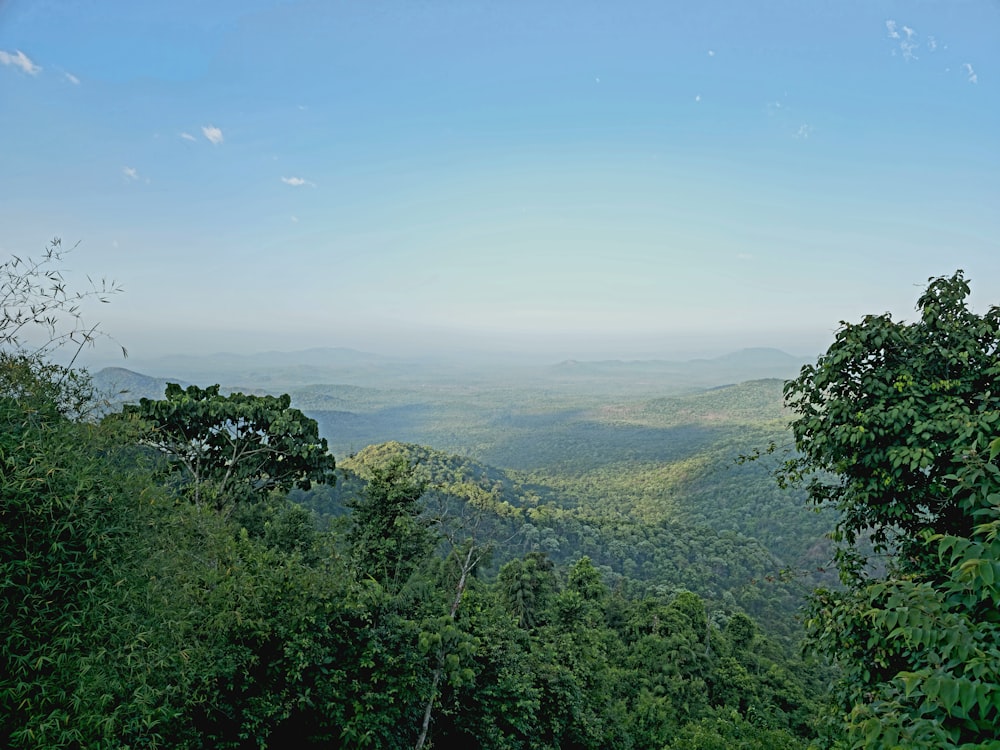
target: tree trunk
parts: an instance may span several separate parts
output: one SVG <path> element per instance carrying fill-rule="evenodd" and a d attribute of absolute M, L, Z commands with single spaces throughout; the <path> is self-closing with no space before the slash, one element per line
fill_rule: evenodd
<path fill-rule="evenodd" d="M 414 750 L 423 750 L 426 742 L 434 704 L 437 694 L 437 690 L 444 668 L 446 654 L 443 648 L 438 652 L 438 664 L 432 676 L 431 689 L 425 709 L 420 733 Z M 478 562 L 479 558 L 473 559 L 473 554 L 476 546 L 472 543 L 461 567 L 460 578 L 457 585 L 455 596 L 452 602 L 449 614 L 451 621 L 455 620 L 467 582 L 468 574 Z"/>

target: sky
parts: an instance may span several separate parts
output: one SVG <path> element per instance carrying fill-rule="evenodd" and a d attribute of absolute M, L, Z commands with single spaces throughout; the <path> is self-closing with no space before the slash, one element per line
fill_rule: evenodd
<path fill-rule="evenodd" d="M 375 2 L 0 0 L 0 256 L 37 254 L 53 236 L 75 248 L 63 264 L 71 283 L 86 285 L 86 276 L 114 278 L 124 291 L 88 315 L 135 356 L 344 346 L 387 354 L 475 349 L 580 358 L 699 355 L 767 345 L 806 355 L 825 350 L 840 322 L 883 311 L 908 320 L 926 279 L 965 269 L 978 310 L 1000 302 L 1000 2 L 993 0 L 701 0 L 697 2 L 558 0 L 387 0 Z"/>

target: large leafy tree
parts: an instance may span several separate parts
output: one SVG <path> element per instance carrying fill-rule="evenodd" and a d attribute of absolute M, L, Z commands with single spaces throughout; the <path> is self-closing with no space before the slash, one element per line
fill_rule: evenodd
<path fill-rule="evenodd" d="M 916 305 L 920 318 L 912 323 L 894 321 L 888 314 L 867 316 L 858 324 L 843 324 L 829 350 L 785 387 L 786 401 L 797 414 L 792 427 L 799 456 L 785 464 L 784 479 L 808 477 L 811 499 L 838 507 L 838 562 L 844 589 L 816 592 L 807 626 L 813 644 L 840 664 L 844 675 L 837 693 L 853 745 L 868 747 L 1000 747 L 993 739 L 1000 719 L 1000 540 L 1000 470 L 997 465 L 1000 425 L 1000 308 L 992 307 L 980 316 L 968 308 L 969 286 L 961 270 L 952 276 L 932 279 Z"/>
<path fill-rule="evenodd" d="M 324 438 L 319 437 L 317 423 L 290 406 L 290 396 L 257 396 L 238 393 L 222 396 L 218 384 L 203 389 L 193 385 L 185 389 L 173 383 L 167 385 L 164 400 L 142 399 L 138 405 L 125 405 L 123 415 L 137 417 L 141 426 L 140 442 L 161 452 L 187 476 L 190 493 L 196 504 L 206 501 L 214 502 L 218 509 L 231 508 L 233 497 L 243 496 L 260 497 L 275 489 L 286 492 L 295 486 L 308 490 L 312 482 L 332 482 L 335 463 Z"/>
<path fill-rule="evenodd" d="M 911 324 L 893 321 L 889 314 L 866 316 L 860 324 L 843 324 L 828 352 L 785 386 L 786 400 L 799 415 L 792 426 L 803 469 L 819 470 L 809 487 L 814 500 L 835 503 L 842 513 L 840 528 L 846 542 L 852 542 L 869 529 L 877 552 L 909 542 L 922 530 L 968 533 L 972 520 L 954 499 L 946 478 L 956 473 L 969 449 L 987 444 L 1000 430 L 1000 368 L 1000 308 L 993 307 L 983 316 L 976 315 L 965 303 L 970 289 L 961 271 L 952 276 L 933 279 L 916 305 L 921 319 Z"/>

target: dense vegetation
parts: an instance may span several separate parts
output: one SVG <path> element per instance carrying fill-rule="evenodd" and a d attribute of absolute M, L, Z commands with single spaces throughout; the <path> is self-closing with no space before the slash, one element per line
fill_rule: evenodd
<path fill-rule="evenodd" d="M 424 478 L 402 454 L 383 456 L 367 465 L 343 530 L 319 531 L 309 513 L 276 490 L 265 495 L 231 485 L 231 502 L 198 502 L 182 465 L 165 462 L 135 437 L 151 428 L 130 415 L 97 423 L 72 419 L 65 413 L 61 373 L 20 356 L 3 360 L 3 556 L 2 742 L 10 747 L 269 747 L 286 743 L 384 747 L 458 744 L 487 747 L 664 747 L 684 736 L 703 743 L 796 747 L 811 733 L 816 710 L 808 670 L 792 665 L 740 611 L 709 621 L 703 601 L 693 593 L 636 596 L 610 589 L 588 557 L 558 568 L 545 554 L 533 551 L 506 564 L 489 580 L 474 575 L 489 550 L 477 517 L 492 508 L 485 498 L 478 507 L 437 515 L 424 497 Z"/>
<path fill-rule="evenodd" d="M 809 497 L 839 514 L 803 514 L 803 491 L 764 491 L 765 461 L 732 462 L 756 441 L 785 438 L 780 381 L 758 381 L 715 391 L 548 415 L 505 412 L 514 439 L 484 441 L 479 453 L 509 456 L 504 467 L 400 441 L 371 445 L 335 464 L 316 423 L 283 396 L 223 394 L 219 388 L 167 386 L 165 397 L 110 411 L 99 406 L 87 375 L 49 362 L 50 346 L 29 347 L 20 332 L 40 327 L 50 343 L 85 342 L 95 331 L 79 322 L 77 299 L 49 286 L 59 254 L 51 251 L 38 261 L 2 267 L 4 313 L 0 331 L 0 745 L 18 748 L 132 747 L 245 748 L 332 746 L 354 747 L 615 748 L 998 747 L 993 735 L 1000 713 L 1000 511 L 999 309 L 977 317 L 964 304 L 969 289 L 961 275 L 933 281 L 918 305 L 922 320 L 907 326 L 880 315 L 842 328 L 831 350 L 784 387 L 796 450 L 778 469 L 781 484 L 805 482 Z M 793 612 L 818 577 L 819 536 L 836 521 L 838 582 L 811 595 L 806 625 L 811 651 L 829 658 L 840 674 L 829 695 L 830 667 L 798 656 Z M 517 458 L 531 432 L 543 434 L 531 465 Z"/>
<path fill-rule="evenodd" d="M 477 521 L 482 536 L 492 541 L 490 573 L 509 560 L 531 552 L 543 552 L 557 564 L 567 565 L 587 555 L 612 587 L 636 594 L 670 595 L 692 590 L 707 601 L 712 614 L 722 621 L 734 612 L 745 612 L 757 618 L 772 637 L 783 637 L 787 646 L 800 632 L 794 616 L 808 590 L 808 581 L 823 578 L 814 569 L 790 571 L 789 567 L 757 540 L 732 530 L 726 504 L 717 504 L 714 519 L 706 517 L 700 523 L 675 520 L 667 510 L 644 518 L 631 498 L 624 479 L 615 485 L 612 472 L 591 481 L 586 494 L 549 477 L 540 478 L 546 485 L 474 461 L 421 446 L 391 442 L 371 447 L 340 461 L 336 484 L 293 493 L 292 498 L 329 517 L 343 516 L 351 499 L 363 490 L 363 476 L 369 466 L 400 456 L 420 470 L 426 481 L 425 504 L 439 515 L 461 515 L 470 505 L 482 511 Z M 631 490 L 644 485 L 657 493 L 669 486 L 669 464 L 651 478 L 636 468 Z"/>

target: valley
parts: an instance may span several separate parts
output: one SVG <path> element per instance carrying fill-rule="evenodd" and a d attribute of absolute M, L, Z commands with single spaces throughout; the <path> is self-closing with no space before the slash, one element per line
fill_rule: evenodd
<path fill-rule="evenodd" d="M 740 456 L 771 444 L 789 445 L 781 379 L 796 374 L 800 361 L 778 350 L 746 350 L 712 360 L 571 362 L 529 366 L 478 365 L 397 360 L 350 350 L 313 350 L 301 353 L 166 359 L 143 366 L 159 368 L 153 376 L 113 367 L 96 373 L 97 385 L 117 399 L 159 398 L 171 372 L 180 382 L 221 383 L 225 390 L 253 393 L 290 393 L 293 405 L 315 419 L 338 462 L 338 484 L 292 497 L 329 516 L 344 514 L 344 503 L 361 491 L 356 472 L 375 455 L 400 453 L 427 472 L 432 491 L 461 499 L 471 485 L 490 493 L 507 511 L 494 519 L 493 569 L 522 554 L 541 550 L 563 565 L 589 555 L 608 578 L 641 592 L 691 590 L 722 610 L 740 607 L 763 621 L 772 633 L 795 639 L 795 613 L 805 593 L 823 579 L 830 552 L 825 536 L 835 523 L 831 513 L 809 508 L 803 491 L 778 488 L 765 464 L 738 462 Z"/>

